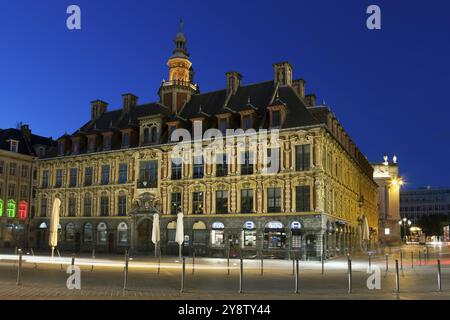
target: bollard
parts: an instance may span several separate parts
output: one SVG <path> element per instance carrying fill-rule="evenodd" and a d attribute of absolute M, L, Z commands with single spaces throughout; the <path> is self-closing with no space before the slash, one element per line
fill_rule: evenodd
<path fill-rule="evenodd" d="M 350 257 L 348 257 L 348 293 L 351 294 L 352 292 L 352 262 Z"/>
<path fill-rule="evenodd" d="M 421 252 L 419 249 L 418 256 L 419 260 L 419 264 L 421 267 L 422 263 Z"/>
<path fill-rule="evenodd" d="M 294 277 L 295 273 L 295 255 L 294 258 L 292 260 L 292 274 Z"/>
<path fill-rule="evenodd" d="M 371 272 L 372 271 L 371 266 L 371 253 L 369 253 L 368 258 L 369 268 L 369 272 Z"/>
<path fill-rule="evenodd" d="M 396 289 L 396 293 L 400 293 L 400 285 L 399 268 L 399 262 L 400 261 L 396 260 Z"/>
<path fill-rule="evenodd" d="M 228 250 L 227 260 L 227 264 L 228 276 L 230 275 L 230 251 Z"/>
<path fill-rule="evenodd" d="M 295 264 L 296 264 L 295 269 L 295 294 L 298 294 L 299 292 L 299 261 L 297 258 Z"/>
<path fill-rule="evenodd" d="M 324 274 L 324 272 L 325 268 L 324 270 L 325 260 L 324 256 L 322 253 L 321 260 L 321 270 L 323 276 Z"/>
<path fill-rule="evenodd" d="M 123 290 L 125 291 L 127 288 L 128 276 L 129 258 L 129 254 L 127 249 L 125 252 L 125 260 L 124 275 L 124 279 Z"/>
<path fill-rule="evenodd" d="M 195 248 L 193 252 L 192 265 L 192 274 L 196 273 L 195 272 Z"/>
<path fill-rule="evenodd" d="M 441 268 L 441 262 L 438 258 L 437 262 L 438 274 L 438 291 L 441 292 L 442 292 L 442 285 Z"/>
<path fill-rule="evenodd" d="M 240 268 L 239 285 L 239 293 L 242 294 L 243 292 L 243 259 L 241 256 L 240 261 Z"/>
<path fill-rule="evenodd" d="M 403 269 L 403 254 L 401 250 L 400 251 L 400 267 L 402 271 Z"/>
<path fill-rule="evenodd" d="M 260 265 L 261 271 L 261 276 L 265 275 L 264 274 L 264 259 L 262 251 L 261 254 L 261 267 Z"/>
<path fill-rule="evenodd" d="M 29 249 L 31 250 L 31 253 L 34 258 L 35 254 L 33 248 Z M 38 264 L 37 263 L 33 264 L 35 265 L 35 269 L 39 268 L 38 267 Z"/>
<path fill-rule="evenodd" d="M 22 270 L 22 251 L 20 248 L 18 251 L 19 255 L 19 259 L 17 275 L 17 279 L 16 284 L 17 286 L 21 286 L 22 284 L 22 274 L 21 276 Z"/>
<path fill-rule="evenodd" d="M 185 282 L 185 257 L 183 257 L 182 260 L 182 264 L 181 281 L 181 286 L 180 293 L 183 293 L 184 292 Z"/>
<path fill-rule="evenodd" d="M 389 255 L 387 254 L 385 255 L 386 263 L 386 274 L 389 270 Z"/>
<path fill-rule="evenodd" d="M 72 254 L 72 256 L 71 265 L 74 266 L 75 264 L 75 254 Z"/>
<path fill-rule="evenodd" d="M 159 252 L 158 259 L 158 268 L 157 273 L 159 276 L 160 272 L 161 258 L 161 252 Z"/>
<path fill-rule="evenodd" d="M 413 270 L 414 266 L 414 254 L 415 253 L 411 252 L 411 267 Z"/>

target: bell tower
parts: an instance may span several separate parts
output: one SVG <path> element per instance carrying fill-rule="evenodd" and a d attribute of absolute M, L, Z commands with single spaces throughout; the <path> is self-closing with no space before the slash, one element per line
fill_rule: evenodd
<path fill-rule="evenodd" d="M 172 56 L 168 59 L 167 64 L 169 68 L 169 81 L 163 81 L 159 91 L 160 101 L 161 103 L 171 109 L 172 113 L 177 113 L 187 101 L 188 102 L 192 95 L 198 92 L 198 86 L 193 83 L 193 76 L 194 74 L 191 61 L 190 61 L 186 46 L 187 41 L 183 33 L 183 22 L 180 18 L 180 29 L 174 40 L 175 48 L 173 51 Z"/>

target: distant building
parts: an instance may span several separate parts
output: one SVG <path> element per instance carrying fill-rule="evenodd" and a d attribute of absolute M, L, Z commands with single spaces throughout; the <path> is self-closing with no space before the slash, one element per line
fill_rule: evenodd
<path fill-rule="evenodd" d="M 34 216 L 34 195 L 33 190 L 36 180 L 36 167 L 35 160 L 41 156 L 45 156 L 57 144 L 50 139 L 32 134 L 28 125 L 22 125 L 17 129 L 0 129 L 0 247 L 11 247 L 26 243 L 25 240 L 27 227 L 30 216 Z"/>
<path fill-rule="evenodd" d="M 388 245 L 392 245 L 400 243 L 401 239 L 401 232 L 399 222 L 401 218 L 400 215 L 400 189 L 403 183 L 401 177 L 400 178 L 396 156 L 391 164 L 385 155 L 383 163 L 375 164 L 372 165 L 374 169 L 374 179 L 378 186 L 378 203 L 379 225 L 379 240 L 381 244 Z"/>
<path fill-rule="evenodd" d="M 400 206 L 401 216 L 410 220 L 416 225 L 422 217 L 427 217 L 431 216 L 444 215 L 450 216 L 450 189 L 433 188 L 429 187 L 425 188 L 412 190 L 402 190 L 400 196 Z"/>

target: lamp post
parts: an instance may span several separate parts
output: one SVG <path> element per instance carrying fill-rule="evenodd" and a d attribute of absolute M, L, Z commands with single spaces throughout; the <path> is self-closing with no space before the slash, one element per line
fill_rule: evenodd
<path fill-rule="evenodd" d="M 412 221 L 407 219 L 408 218 L 404 218 L 398 222 L 402 229 L 402 239 L 406 238 L 407 237 L 407 233 L 408 227 L 411 227 L 412 223 Z"/>

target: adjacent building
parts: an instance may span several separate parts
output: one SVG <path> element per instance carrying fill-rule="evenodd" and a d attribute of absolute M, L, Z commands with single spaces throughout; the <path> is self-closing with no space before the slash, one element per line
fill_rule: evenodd
<path fill-rule="evenodd" d="M 195 250 L 197 255 L 222 257 L 229 253 L 253 256 L 260 253 L 282 257 L 294 254 L 306 259 L 335 256 L 376 245 L 378 237 L 377 186 L 373 179 L 373 168 L 327 106 L 317 105 L 315 94 L 305 94 L 305 80 L 293 78 L 293 67 L 287 62 L 273 64 L 273 79 L 245 86 L 241 73 L 229 71 L 224 78 L 225 89 L 202 93 L 194 80 L 194 73 L 184 35 L 181 30 L 175 38 L 175 48 L 167 63 L 169 70 L 168 81 L 163 81 L 158 91 L 159 101 L 140 104 L 136 95 L 124 93 L 122 107 L 110 111 L 106 102 L 99 100 L 91 102 L 91 118 L 75 132 L 60 137 L 56 151 L 39 160 L 37 197 L 38 209 L 32 225 L 34 236 L 33 247 L 43 249 L 48 247 L 49 219 L 53 200 L 57 197 L 63 201 L 59 248 L 78 251 L 122 252 L 126 248 L 147 253 L 154 249 L 151 239 L 153 215 L 160 212 L 162 254 L 176 254 L 179 246 L 175 243 L 176 213 L 184 212 L 185 252 Z M 201 137 L 191 142 L 183 141 L 189 152 L 177 156 L 178 138 L 187 136 Z M 211 145 L 211 140 L 223 142 L 223 149 Z M 259 136 L 265 137 L 254 145 L 250 140 Z M 279 160 L 276 166 L 267 158 Z M 225 138 L 214 138 L 220 134 L 227 134 Z M 267 135 L 258 133 L 267 129 Z M 195 149 L 200 144 L 201 153 Z"/>
<path fill-rule="evenodd" d="M 402 217 L 404 217 L 410 220 L 417 225 L 422 217 L 437 216 L 450 216 L 450 189 L 425 187 L 427 188 L 423 188 L 414 190 L 402 190 L 400 197 L 400 208 Z"/>
<path fill-rule="evenodd" d="M 401 243 L 401 227 L 398 222 L 401 220 L 400 211 L 400 198 L 401 188 L 403 184 L 402 178 L 399 175 L 398 165 L 396 156 L 393 157 L 393 161 L 389 162 L 388 156 L 384 156 L 384 160 L 383 163 L 377 163 L 373 164 L 374 172 L 374 179 L 378 185 L 378 202 L 379 234 L 379 240 L 382 245 L 397 245 Z"/>
<path fill-rule="evenodd" d="M 32 134 L 28 125 L 21 125 L 15 129 L 0 129 L 0 247 L 5 247 L 26 246 L 28 225 L 29 218 L 33 217 L 35 211 L 34 200 L 34 189 L 37 175 L 36 160 L 39 156 L 45 156 L 46 153 L 51 151 L 57 145 L 52 139 Z"/>

